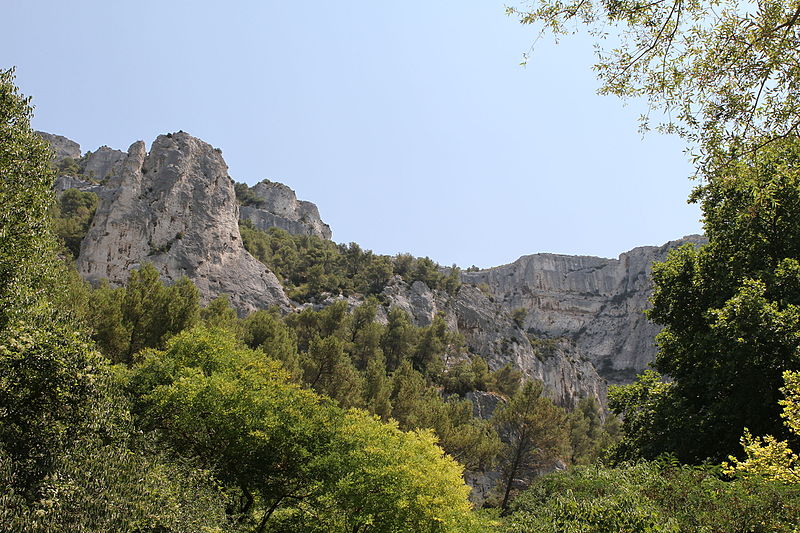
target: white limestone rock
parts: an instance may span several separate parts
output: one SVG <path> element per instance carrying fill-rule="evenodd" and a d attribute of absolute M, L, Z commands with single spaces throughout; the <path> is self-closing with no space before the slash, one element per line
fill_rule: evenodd
<path fill-rule="evenodd" d="M 544 384 L 548 395 L 559 405 L 570 408 L 575 406 L 580 398 L 589 397 L 595 398 L 602 406 L 606 403 L 606 383 L 597 373 L 592 365 L 568 339 L 560 340 L 545 354 L 533 346 L 525 332 L 514 321 L 508 311 L 481 290 L 471 285 L 462 285 L 453 297 L 442 291 L 433 291 L 420 281 L 416 281 L 410 286 L 396 276 L 381 294 L 390 307 L 397 307 L 408 312 L 417 326 L 428 326 L 435 316 L 441 313 L 450 330 L 457 331 L 463 335 L 470 353 L 482 356 L 493 371 L 509 363 L 522 370 L 527 377 L 541 380 Z"/>
<path fill-rule="evenodd" d="M 700 236 L 691 236 L 657 247 L 653 246 L 636 248 L 613 259 L 593 257 L 540 254 L 525 256 L 511 264 L 480 271 L 463 273 L 462 281 L 472 284 L 486 284 L 507 313 L 523 307 L 527 312 L 524 322 L 525 331 L 537 337 L 570 340 L 579 352 L 589 358 L 602 376 L 612 383 L 629 383 L 635 375 L 646 369 L 655 356 L 654 339 L 660 328 L 644 316 L 652 290 L 650 274 L 653 261 L 662 261 L 670 249 L 685 243 L 702 243 L 706 240 Z"/>
<path fill-rule="evenodd" d="M 69 139 L 63 136 L 51 134 L 46 132 L 36 131 L 35 133 L 49 143 L 53 154 L 53 160 L 58 162 L 68 157 L 77 161 L 81 156 L 81 152 L 80 145 L 76 142 Z"/>
<path fill-rule="evenodd" d="M 197 286 L 205 302 L 220 294 L 227 294 L 235 307 L 244 312 L 276 305 L 286 310 L 291 306 L 276 277 L 244 249 L 238 229 L 238 208 L 232 183 L 220 152 L 201 140 L 183 132 L 157 137 L 148 154 L 142 141 L 135 142 L 117 165 L 117 173 L 109 178 L 90 229 L 81 246 L 76 268 L 89 281 L 107 279 L 114 284 L 124 283 L 132 270 L 147 262 L 152 263 L 166 282 L 173 282 L 185 275 Z"/>
<path fill-rule="evenodd" d="M 264 203 L 260 207 L 246 206 L 240 206 L 240 218 L 252 222 L 254 226 L 265 231 L 272 227 L 278 227 L 292 234 L 303 235 L 311 235 L 326 239 L 331 239 L 332 233 L 330 227 L 322 221 L 317 206 L 311 202 L 298 200 L 294 191 L 284 184 L 264 180 L 252 187 L 250 191 Z"/>

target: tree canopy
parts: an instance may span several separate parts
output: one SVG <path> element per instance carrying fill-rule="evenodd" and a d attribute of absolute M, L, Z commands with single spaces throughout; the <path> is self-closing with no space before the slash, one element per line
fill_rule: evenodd
<path fill-rule="evenodd" d="M 524 24 L 538 24 L 543 33 L 550 32 L 559 37 L 586 28 L 598 43 L 595 69 L 601 82 L 600 93 L 645 98 L 653 109 L 664 114 L 659 129 L 684 136 L 694 153 L 700 174 L 706 176 L 738 155 L 756 151 L 778 139 L 798 136 L 800 132 L 800 0 L 760 0 L 753 2 L 734 0 L 532 0 L 506 9 Z M 649 128 L 650 114 L 641 117 L 642 127 Z"/>

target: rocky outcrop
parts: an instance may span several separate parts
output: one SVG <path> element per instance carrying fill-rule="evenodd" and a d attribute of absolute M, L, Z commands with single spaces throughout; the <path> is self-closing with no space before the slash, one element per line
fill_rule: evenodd
<path fill-rule="evenodd" d="M 100 192 L 100 203 L 77 260 L 77 268 L 84 278 L 93 281 L 108 279 L 113 285 L 125 282 L 131 270 L 146 262 L 152 263 L 160 272 L 164 281 L 173 282 L 185 275 L 192 280 L 206 301 L 220 294 L 228 294 L 233 305 L 242 312 L 276 305 L 288 309 L 290 304 L 276 277 L 244 249 L 238 229 L 238 209 L 232 181 L 220 152 L 201 140 L 182 132 L 157 137 L 148 153 L 142 141 L 134 143 L 123 158 L 117 159 L 110 149 L 104 152 L 96 168 L 113 168 L 113 172 Z"/>
<path fill-rule="evenodd" d="M 276 278 L 242 248 L 236 218 L 249 220 L 259 228 L 280 227 L 292 233 L 331 238 L 330 228 L 322 222 L 315 204 L 297 200 L 295 193 L 286 185 L 265 181 L 248 190 L 256 207 L 238 207 L 222 155 L 203 142 L 183 133 L 158 137 L 148 154 L 143 143 L 135 143 L 127 153 L 103 147 L 80 158 L 80 146 L 64 137 L 41 133 L 53 145 L 55 157 L 76 159 L 80 176 L 61 176 L 56 184 L 57 193 L 72 187 L 92 191 L 100 196 L 100 205 L 77 262 L 84 277 L 123 283 L 129 271 L 146 261 L 157 265 L 167 282 L 186 275 L 196 283 L 206 300 L 224 292 L 241 311 L 277 304 L 287 309 L 290 305 Z M 409 285 L 396 276 L 381 294 L 387 305 L 405 309 L 421 327 L 429 324 L 441 312 L 450 328 L 463 334 L 470 352 L 483 356 L 494 369 L 509 362 L 546 384 L 550 394 L 560 405 L 571 406 L 581 397 L 590 396 L 605 400 L 605 382 L 629 383 L 655 356 L 654 338 L 659 328 L 643 316 L 651 293 L 650 270 L 653 262 L 663 260 L 670 249 L 685 242 L 703 242 L 703 237 L 693 236 L 661 246 L 636 248 L 614 259 L 548 254 L 527 255 L 508 265 L 462 274 L 463 286 L 454 295 L 432 290 L 420 281 Z M 320 308 L 339 298 L 332 297 L 313 306 Z M 361 300 L 350 295 L 348 305 L 354 307 Z"/>
<path fill-rule="evenodd" d="M 69 157 L 77 161 L 81 156 L 81 152 L 80 145 L 76 142 L 62 136 L 39 131 L 35 133 L 49 143 L 53 154 L 53 160 L 57 162 Z"/>
<path fill-rule="evenodd" d="M 654 338 L 660 328 L 647 320 L 644 314 L 652 288 L 650 277 L 652 262 L 664 260 L 669 250 L 687 242 L 702 243 L 705 239 L 700 236 L 690 236 L 658 247 L 652 246 L 636 248 L 613 259 L 593 257 L 540 254 L 525 256 L 510 264 L 481 271 L 463 273 L 463 282 L 486 288 L 506 312 L 510 313 L 517 309 L 524 309 L 523 328 L 531 336 L 573 346 L 576 354 L 587 358 L 604 378 L 613 383 L 628 383 L 653 360 L 655 355 Z"/>
<path fill-rule="evenodd" d="M 119 150 L 112 149 L 107 146 L 103 146 L 94 152 L 89 152 L 82 157 L 79 163 L 81 174 L 92 181 L 102 182 L 117 174 L 121 168 L 123 160 L 127 157 L 126 153 Z"/>
<path fill-rule="evenodd" d="M 464 285 L 452 296 L 442 291 L 432 291 L 424 283 L 417 281 L 409 285 L 396 276 L 382 294 L 389 307 L 397 307 L 408 312 L 418 326 L 428 326 L 437 314 L 442 314 L 449 328 L 462 334 L 470 353 L 479 355 L 487 361 L 491 369 L 495 370 L 509 363 L 522 370 L 528 377 L 540 380 L 544 383 L 549 396 L 560 405 L 571 408 L 583 397 L 592 397 L 605 405 L 606 387 L 605 380 L 599 376 L 592 365 L 572 342 L 566 339 L 554 342 L 545 349 L 532 343 L 525 331 L 517 325 L 508 311 L 490 295 L 474 286 Z"/>
<path fill-rule="evenodd" d="M 300 235 L 312 235 L 329 240 L 332 235 L 330 227 L 322 221 L 317 206 L 311 202 L 298 200 L 294 191 L 284 184 L 264 180 L 250 189 L 251 193 L 260 200 L 260 206 L 240 206 L 240 219 L 252 222 L 254 226 L 265 231 L 272 227 L 280 228 L 290 233 Z"/>

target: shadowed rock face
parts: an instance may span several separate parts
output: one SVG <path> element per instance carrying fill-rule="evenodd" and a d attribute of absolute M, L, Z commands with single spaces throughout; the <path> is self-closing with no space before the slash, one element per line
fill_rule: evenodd
<path fill-rule="evenodd" d="M 702 236 L 690 236 L 658 247 L 652 246 L 636 248 L 620 255 L 618 259 L 548 254 L 524 256 L 511 264 L 476 272 L 463 273 L 462 279 L 466 283 L 476 284 L 485 283 L 506 312 L 523 307 L 527 312 L 523 325 L 527 332 L 539 338 L 564 339 L 571 341 L 580 353 L 587 357 L 602 376 L 612 383 L 630 382 L 636 374 L 644 370 L 655 357 L 654 338 L 660 328 L 646 319 L 644 315 L 652 289 L 650 274 L 653 261 L 664 261 L 669 250 L 683 244 L 706 242 Z"/>
<path fill-rule="evenodd" d="M 82 244 L 76 267 L 85 279 L 95 281 L 106 279 L 115 284 L 125 283 L 131 270 L 146 262 L 152 263 L 168 283 L 185 276 L 193 281 L 206 301 L 220 294 L 228 294 L 234 306 L 244 311 L 276 305 L 288 309 L 289 303 L 276 277 L 244 250 L 238 230 L 238 208 L 232 182 L 227 173 L 227 167 L 220 153 L 204 142 L 183 132 L 157 137 L 148 154 L 142 141 L 134 143 L 122 160 L 114 160 L 115 171 L 99 196 L 101 200 L 91 227 Z"/>
<path fill-rule="evenodd" d="M 298 200 L 294 191 L 284 184 L 264 181 L 257 184 L 251 188 L 252 193 L 263 201 L 263 207 L 241 206 L 240 211 L 240 219 L 251 221 L 255 227 L 266 231 L 271 227 L 277 227 L 285 230 L 290 233 L 300 235 L 312 235 L 326 239 L 330 239 L 332 235 L 330 227 L 321 220 L 317 206 L 310 202 Z"/>

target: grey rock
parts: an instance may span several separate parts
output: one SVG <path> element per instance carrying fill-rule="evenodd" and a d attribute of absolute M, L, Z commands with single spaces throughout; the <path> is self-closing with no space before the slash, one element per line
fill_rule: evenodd
<path fill-rule="evenodd" d="M 99 195 L 105 192 L 105 188 L 101 186 L 74 176 L 62 175 L 56 178 L 53 188 L 57 196 L 59 196 L 69 189 L 76 189 L 82 191 L 94 192 Z"/>
<path fill-rule="evenodd" d="M 648 308 L 652 287 L 650 275 L 653 262 L 663 260 L 671 249 L 686 243 L 702 243 L 706 240 L 700 236 L 689 236 L 658 247 L 652 246 L 636 248 L 613 259 L 593 257 L 540 254 L 525 256 L 511 264 L 476 272 L 464 272 L 462 282 L 476 285 L 484 283 L 507 313 L 523 307 L 527 312 L 524 322 L 524 329 L 533 336 L 571 342 L 576 353 L 588 358 L 601 375 L 612 383 L 627 383 L 656 357 L 654 339 L 660 328 L 646 319 L 643 311 Z"/>
<path fill-rule="evenodd" d="M 473 414 L 475 417 L 487 420 L 491 418 L 496 408 L 504 401 L 503 397 L 496 393 L 484 391 L 470 391 L 465 395 L 465 399 L 469 400 L 472 404 L 473 408 Z"/>
<path fill-rule="evenodd" d="M 280 228 L 290 233 L 300 235 L 312 235 L 326 239 L 331 239 L 332 233 L 329 226 L 322 221 L 317 206 L 310 202 L 298 200 L 294 191 L 286 185 L 275 182 L 263 181 L 249 189 L 265 203 L 260 207 L 244 206 L 240 207 L 240 218 L 252 222 L 254 226 L 265 231 L 272 227 Z"/>
<path fill-rule="evenodd" d="M 56 135 L 40 131 L 34 132 L 49 143 L 53 154 L 53 160 L 57 162 L 69 157 L 77 161 L 81 156 L 81 151 L 80 146 L 78 143 L 60 135 Z"/>
<path fill-rule="evenodd" d="M 383 299 L 388 302 L 389 307 L 397 307 L 409 313 L 416 325 L 421 326 L 429 325 L 435 316 L 441 312 L 449 328 L 462 334 L 470 353 L 481 355 L 493 371 L 509 363 L 520 369 L 527 377 L 540 380 L 545 384 L 547 393 L 558 405 L 573 408 L 581 397 L 592 397 L 605 406 L 606 394 L 606 383 L 597 373 L 592 365 L 568 339 L 560 340 L 545 357 L 531 343 L 525 332 L 516 324 L 507 310 L 478 288 L 464 284 L 453 297 L 442 291 L 433 291 L 419 280 L 409 285 L 396 276 L 382 293 Z"/>
<path fill-rule="evenodd" d="M 128 156 L 125 152 L 118 150 L 112 149 L 107 146 L 103 146 L 92 153 L 88 153 L 83 157 L 79 163 L 82 175 L 91 180 L 98 181 L 103 181 L 119 172 L 123 161 Z"/>
<path fill-rule="evenodd" d="M 117 163 L 117 173 L 108 180 L 91 227 L 81 246 L 76 268 L 89 281 L 107 279 L 114 284 L 125 283 L 131 270 L 147 262 L 152 263 L 166 282 L 173 282 L 185 275 L 197 286 L 205 302 L 220 294 L 228 294 L 232 304 L 242 312 L 276 305 L 289 310 L 290 303 L 276 277 L 244 249 L 238 229 L 238 206 L 226 165 L 220 153 L 204 142 L 182 132 L 157 137 L 148 154 L 142 141 L 133 143 L 124 158 Z"/>

